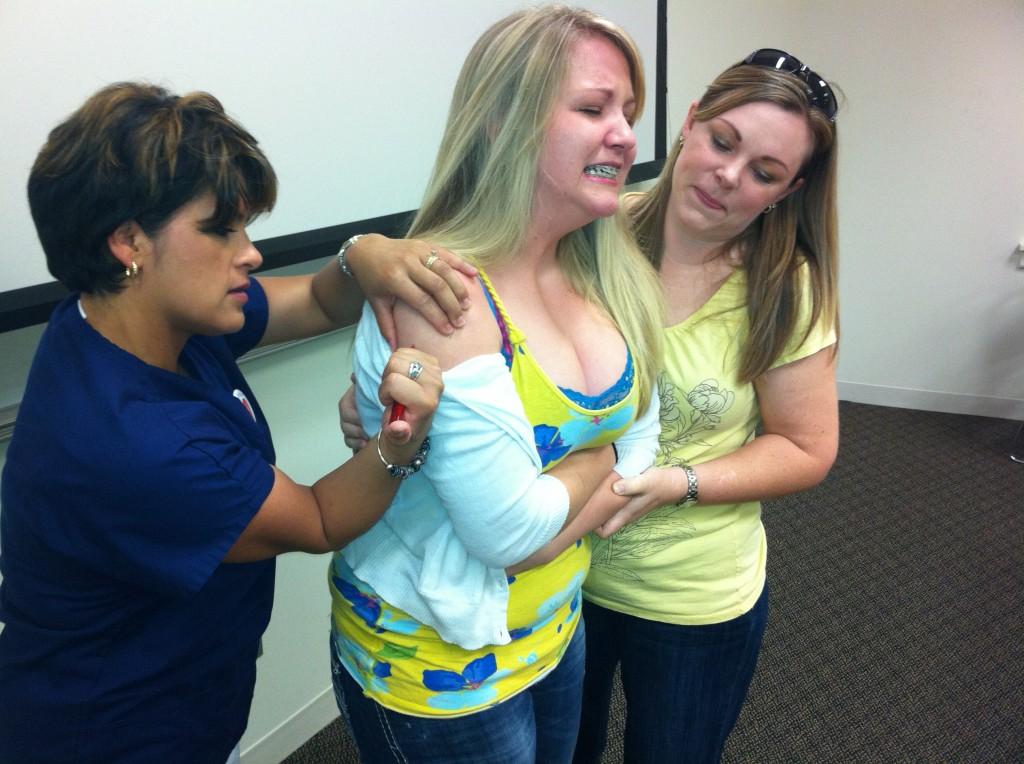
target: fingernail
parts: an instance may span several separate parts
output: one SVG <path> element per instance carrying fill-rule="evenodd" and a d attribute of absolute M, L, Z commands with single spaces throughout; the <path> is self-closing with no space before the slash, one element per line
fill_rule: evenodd
<path fill-rule="evenodd" d="M 612 487 L 613 492 L 619 495 L 621 495 L 623 491 L 623 487 L 621 483 L 615 483 Z"/>
<path fill-rule="evenodd" d="M 463 309 L 468 309 L 471 305 L 472 304 L 470 299 L 468 298 L 463 298 L 465 299 L 461 300 L 460 304 Z"/>
<path fill-rule="evenodd" d="M 459 317 L 453 321 L 454 325 L 461 328 L 461 327 L 465 326 L 466 321 L 464 317 Z"/>

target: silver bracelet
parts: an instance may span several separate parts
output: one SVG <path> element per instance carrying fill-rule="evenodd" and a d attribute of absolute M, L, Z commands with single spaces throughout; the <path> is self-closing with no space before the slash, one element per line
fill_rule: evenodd
<path fill-rule="evenodd" d="M 697 503 L 698 499 L 698 483 L 695 471 L 691 466 L 687 464 L 679 465 L 686 475 L 687 481 L 687 490 L 684 496 L 680 500 L 676 502 L 676 506 L 683 507 L 687 507 Z"/>
<path fill-rule="evenodd" d="M 416 453 L 407 465 L 398 465 L 390 463 L 385 457 L 382 452 L 380 441 L 380 433 L 378 433 L 376 440 L 378 456 L 390 475 L 395 478 L 404 479 L 419 471 L 426 461 L 430 448 L 430 444 L 429 437 L 425 437 Z"/>
<path fill-rule="evenodd" d="M 347 253 L 350 247 L 354 245 L 357 241 L 366 234 L 356 234 L 343 242 L 336 256 L 338 264 L 343 274 L 349 278 L 355 278 L 353 273 L 347 261 Z"/>

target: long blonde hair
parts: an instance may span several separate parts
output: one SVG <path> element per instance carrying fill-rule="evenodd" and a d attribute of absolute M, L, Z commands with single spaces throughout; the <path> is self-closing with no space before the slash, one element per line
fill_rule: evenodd
<path fill-rule="evenodd" d="M 694 114 L 695 121 L 707 121 L 727 111 L 750 102 L 771 102 L 786 110 L 804 115 L 814 138 L 814 151 L 795 177 L 803 179 L 801 187 L 781 200 L 770 214 L 761 215 L 732 240 L 723 244 L 723 251 L 737 250 L 747 273 L 747 309 L 751 328 L 742 352 L 738 380 L 750 381 L 767 371 L 780 356 L 796 331 L 800 295 L 799 273 L 802 262 L 809 265 L 812 308 L 804 339 L 817 323 L 834 326 L 838 338 L 839 327 L 837 278 L 838 228 L 836 209 L 837 159 L 837 127 L 819 110 L 811 106 L 799 79 L 790 74 L 758 66 L 735 65 L 718 76 L 705 91 Z M 683 145 L 676 141 L 653 188 L 630 206 L 629 211 L 639 245 L 652 264 L 659 268 L 662 256 L 665 218 L 671 195 L 673 171 Z"/>
<path fill-rule="evenodd" d="M 587 35 L 602 35 L 616 45 L 628 62 L 638 118 L 644 102 L 644 76 L 640 56 L 632 39 L 619 26 L 590 12 L 561 6 L 546 6 L 513 14 L 492 25 L 478 40 L 467 57 L 454 90 L 446 128 L 424 199 L 411 225 L 409 236 L 436 241 L 483 268 L 509 260 L 522 248 L 530 222 L 540 155 L 554 103 L 568 70 L 573 44 Z M 574 289 L 584 298 L 605 310 L 620 330 L 634 357 L 637 383 L 641 392 L 641 409 L 646 408 L 661 359 L 661 291 L 654 271 L 633 242 L 626 216 L 621 211 L 611 218 L 599 219 L 563 237 L 557 248 L 557 261 Z"/>

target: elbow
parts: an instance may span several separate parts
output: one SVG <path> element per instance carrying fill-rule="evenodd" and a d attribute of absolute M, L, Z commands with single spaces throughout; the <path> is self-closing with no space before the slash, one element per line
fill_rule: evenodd
<path fill-rule="evenodd" d="M 341 527 L 331 529 L 324 523 L 322 538 L 315 539 L 311 549 L 303 550 L 308 553 L 317 554 L 339 551 L 350 543 L 370 530 L 376 523 L 376 517 L 363 522 L 353 523 L 346 523 Z"/>
<path fill-rule="evenodd" d="M 330 536 L 325 528 L 323 533 L 303 539 L 299 544 L 295 544 L 292 548 L 281 551 L 298 551 L 307 554 L 319 555 L 339 550 L 352 540 L 355 536 L 347 536 L 343 538 L 336 536 Z"/>
<path fill-rule="evenodd" d="M 482 549 L 478 547 L 474 550 L 474 556 L 488 568 L 497 569 L 508 569 L 530 557 L 534 550 L 524 550 L 505 546 L 499 549 Z"/>
<path fill-rule="evenodd" d="M 303 550 L 307 554 L 324 554 L 339 551 L 361 534 L 355 534 L 345 534 L 343 535 L 325 536 L 322 541 L 317 541 L 308 548 Z"/>
<path fill-rule="evenodd" d="M 837 454 L 836 449 L 834 448 L 823 454 L 812 455 L 812 460 L 810 468 L 808 471 L 808 482 L 805 488 L 812 488 L 822 483 L 829 473 L 835 462 Z"/>

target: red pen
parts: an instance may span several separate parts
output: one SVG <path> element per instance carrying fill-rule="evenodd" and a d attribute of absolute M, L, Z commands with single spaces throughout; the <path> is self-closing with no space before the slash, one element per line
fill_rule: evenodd
<path fill-rule="evenodd" d="M 388 423 L 392 423 L 396 421 L 403 420 L 406 407 L 402 404 L 396 401 L 393 404 Z M 410 346 L 414 348 L 416 346 Z"/>
<path fill-rule="evenodd" d="M 395 402 L 392 407 L 388 423 L 392 423 L 404 419 L 405 406 L 401 403 Z"/>

